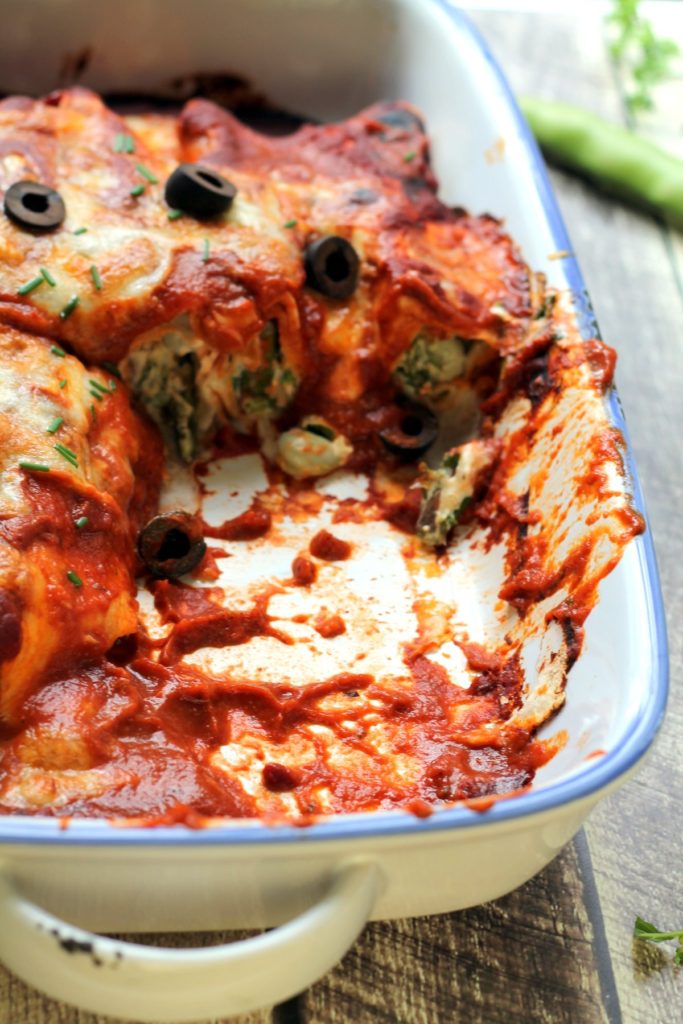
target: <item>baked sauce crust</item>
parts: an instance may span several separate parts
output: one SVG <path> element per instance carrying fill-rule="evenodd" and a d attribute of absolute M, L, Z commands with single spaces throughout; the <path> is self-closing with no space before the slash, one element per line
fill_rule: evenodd
<path fill-rule="evenodd" d="M 61 191 L 69 214 L 63 228 L 45 235 L 29 233 L 0 217 L 0 359 L 20 399 L 0 403 L 0 808 L 11 813 L 117 817 L 137 822 L 202 824 L 218 815 L 307 822 L 324 813 L 403 808 L 420 815 L 463 798 L 486 803 L 527 787 L 562 739 L 538 741 L 534 730 L 561 703 L 565 676 L 539 714 L 525 708 L 524 679 L 515 637 L 493 651 L 459 637 L 473 682 L 469 689 L 456 688 L 430 655 L 444 639 L 447 619 L 433 603 L 416 601 L 417 635 L 404 638 L 401 685 L 356 668 L 301 687 L 200 671 L 190 660 L 202 647 L 238 648 L 258 637 L 291 644 L 270 613 L 270 600 L 284 590 L 313 591 L 330 567 L 354 558 L 353 545 L 312 525 L 309 547 L 293 554 L 291 579 L 261 588 L 245 607 L 231 607 L 217 581 L 224 547 L 210 548 L 193 582 L 147 581 L 161 630 L 156 636 L 142 628 L 135 600 L 134 536 L 155 507 L 165 464 L 161 440 L 102 364 L 119 362 L 137 339 L 184 315 L 207 345 L 227 353 L 248 348 L 270 320 L 277 320 L 283 352 L 302 380 L 292 413 L 323 412 L 356 443 L 357 463 L 373 475 L 367 499 L 339 503 L 334 523 L 386 520 L 403 536 L 406 564 L 421 559 L 414 534 L 419 498 L 414 472 L 391 461 L 372 438 L 395 391 L 390 371 L 420 330 L 488 343 L 503 363 L 484 389 L 484 430 L 499 456 L 465 519 L 465 529 L 484 529 L 488 544 L 507 536 L 506 580 L 499 597 L 524 618 L 565 585 L 570 596 L 552 611 L 565 633 L 563 672 L 580 651 L 582 624 L 597 596 L 598 583 L 643 523 L 621 505 L 595 532 L 594 543 L 556 557 L 555 523 L 539 536 L 526 536 L 535 519 L 533 495 L 548 483 L 539 477 L 522 497 L 507 490 L 520 463 L 551 425 L 554 398 L 581 388 L 597 400 L 611 380 L 601 344 L 560 343 L 559 320 L 539 323 L 544 291 L 497 220 L 449 208 L 439 200 L 419 113 L 404 103 L 379 104 L 340 124 L 304 127 L 284 139 L 259 136 L 213 103 L 193 99 L 177 116 L 120 117 L 87 90 L 72 89 L 37 100 L 19 97 L 0 102 L 0 192 L 19 179 L 35 178 Z M 270 470 L 268 485 L 248 512 L 206 533 L 231 544 L 274 538 L 286 519 L 312 520 L 325 503 L 318 492 Z M 162 185 L 178 162 L 211 164 L 237 185 L 239 194 L 230 216 L 210 224 L 168 216 Z M 302 252 L 311 239 L 333 232 L 352 240 L 363 264 L 359 286 L 349 302 L 329 300 L 305 287 Z M 619 439 L 603 430 L 596 439 L 581 486 L 596 510 L 612 501 L 610 469 L 621 463 Z M 215 755 L 232 743 L 257 753 L 259 784 L 250 790 Z M 19 471 L 19 458 L 54 462 L 54 438 L 45 431 L 54 416 L 63 418 L 60 439 L 77 457 L 47 474 Z M 528 418 L 508 439 L 494 440 L 498 413 L 520 399 L 533 406 Z M 333 643 L 348 629 L 343 615 L 322 606 L 310 623 L 322 641 Z M 242 454 L 254 445 L 226 429 L 216 440 L 214 455 Z M 57 284 L 17 294 L 39 267 L 49 268 Z M 135 156 L 115 151 L 121 133 L 133 136 Z M 592 558 L 599 541 L 606 541 L 611 558 Z M 92 379 L 108 392 L 103 402 L 92 394 Z M 61 314 L 74 294 L 80 302 L 67 317 Z M 438 552 L 429 572 L 447 571 Z M 93 287 L 92 266 L 97 266 L 102 288 Z M 200 483 L 208 467 L 193 469 Z"/>
<path fill-rule="evenodd" d="M 40 100 L 12 99 L 0 102 L 0 190 L 23 178 L 39 180 L 61 191 L 69 213 L 63 230 L 42 237 L 26 233 L 3 217 L 0 229 L 0 314 L 1 320 L 62 341 L 87 362 L 120 361 L 134 338 L 185 313 L 191 316 L 199 334 L 218 347 L 243 346 L 271 317 L 281 315 L 282 344 L 295 367 L 305 368 L 311 349 L 328 352 L 344 363 L 344 373 L 330 369 L 331 387 L 350 370 L 362 390 L 362 363 L 393 364 L 421 327 L 487 341 L 501 350 L 518 345 L 532 311 L 532 281 L 517 249 L 495 220 L 448 208 L 437 199 L 424 130 L 417 114 L 405 104 L 381 104 L 337 125 L 308 126 L 285 138 L 259 136 L 208 100 L 189 101 L 178 118 L 136 118 L 133 128 L 86 89 L 71 89 Z M 178 162 L 214 164 L 240 189 L 232 215 L 211 226 L 186 217 L 169 222 L 162 186 Z M 310 237 L 333 232 L 349 236 L 362 257 L 361 285 L 349 306 L 305 291 L 301 252 Z M 58 267 L 68 283 L 21 298 L 17 293 L 32 265 Z M 114 152 L 118 134 L 133 134 L 135 155 Z M 80 295 L 80 306 L 65 320 L 58 315 L 72 293 Z M 94 294 L 89 269 L 96 262 L 104 287 Z M 148 184 L 137 167 L 147 168 L 160 184 Z M 211 260 L 202 259 L 202 242 L 209 238 Z M 146 185 L 143 195 L 130 195 L 139 185 Z M 88 234 L 72 233 L 85 225 Z"/>

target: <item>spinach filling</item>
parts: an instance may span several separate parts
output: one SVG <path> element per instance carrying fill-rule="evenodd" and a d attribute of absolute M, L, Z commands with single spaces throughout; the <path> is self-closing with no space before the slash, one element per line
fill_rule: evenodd
<path fill-rule="evenodd" d="M 424 467 L 421 481 L 423 496 L 417 527 L 418 536 L 429 546 L 437 546 L 446 543 L 450 531 L 459 521 L 462 514 L 472 501 L 478 475 L 489 466 L 493 459 L 494 446 L 482 439 L 475 439 L 447 452 L 439 467 L 435 469 Z"/>
<path fill-rule="evenodd" d="M 449 390 L 444 387 L 465 374 L 470 353 L 476 343 L 453 336 L 449 338 L 435 338 L 425 331 L 420 331 L 394 368 L 394 376 L 398 385 L 404 393 L 415 399 L 429 399 L 436 401 L 447 396 Z"/>
<path fill-rule="evenodd" d="M 232 385 L 236 406 L 240 414 L 247 417 L 270 416 L 276 415 L 286 407 L 293 397 L 298 385 L 298 379 L 291 369 L 285 365 L 279 337 L 277 320 L 270 320 L 260 333 L 261 349 L 261 363 L 256 367 L 241 366 L 239 370 L 232 375 Z"/>
<path fill-rule="evenodd" d="M 182 334 L 168 333 L 150 347 L 142 347 L 131 354 L 128 361 L 129 379 L 133 393 L 159 427 L 166 442 L 175 449 L 184 461 L 189 462 L 198 454 L 199 437 L 198 420 L 199 391 L 197 381 L 199 358 Z"/>

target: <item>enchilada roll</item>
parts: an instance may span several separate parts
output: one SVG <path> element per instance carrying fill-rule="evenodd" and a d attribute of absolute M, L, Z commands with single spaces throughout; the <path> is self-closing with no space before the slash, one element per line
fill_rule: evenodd
<path fill-rule="evenodd" d="M 357 399 L 381 374 L 392 375 L 409 396 L 429 401 L 445 391 L 457 401 L 456 381 L 468 381 L 524 338 L 542 302 L 543 280 L 531 273 L 499 222 L 489 216 L 472 216 L 438 200 L 425 131 L 416 110 L 403 103 L 380 103 L 338 124 L 307 125 L 285 138 L 264 138 L 209 101 L 193 99 L 181 113 L 179 130 L 187 155 L 225 172 L 264 173 L 273 177 L 305 256 L 326 240 L 340 239 L 353 248 L 359 263 L 356 282 L 342 300 L 309 274 L 301 300 L 307 329 L 318 357 L 311 367 L 325 400 L 345 402 Z"/>
<path fill-rule="evenodd" d="M 363 414 L 348 424 L 347 405 L 375 396 L 384 401 L 391 386 L 439 411 L 490 388 L 502 355 L 521 344 L 542 302 L 542 281 L 531 273 L 498 221 L 447 207 L 438 199 L 423 125 L 416 111 L 401 103 L 378 104 L 339 124 L 306 125 L 289 137 L 273 138 L 255 133 L 209 101 L 190 100 L 178 118 L 159 115 L 122 118 L 86 89 L 75 88 L 40 99 L 0 102 L 0 185 L 6 214 L 0 217 L 0 321 L 54 338 L 87 362 L 119 364 L 135 396 L 182 459 L 191 462 L 223 424 L 264 438 L 284 414 L 288 428 L 308 414 L 326 415 L 354 446 L 370 429 Z M 23 225 L 7 204 L 12 190 L 32 181 L 52 197 L 61 217 L 41 227 Z M 228 203 L 208 217 L 195 205 L 200 184 L 229 193 Z M 194 196 L 191 201 L 169 186 L 182 180 Z"/>
<path fill-rule="evenodd" d="M 29 179 L 55 191 L 65 206 L 65 219 L 52 230 L 40 231 L 21 225 L 5 214 L 0 217 L 0 317 L 64 341 L 85 362 L 118 361 L 126 355 L 133 340 L 184 315 L 194 317 L 197 331 L 211 345 L 228 351 L 261 329 L 304 279 L 298 251 L 283 223 L 276 193 L 260 175 L 235 173 L 236 200 L 223 215 L 207 220 L 175 215 L 164 198 L 164 183 L 186 158 L 173 119 L 139 120 L 130 125 L 88 90 L 76 88 L 55 93 L 41 100 L 0 101 L 0 189 L 4 201 L 11 186 Z M 44 266 L 53 279 L 27 292 L 21 291 L 34 270 L 39 275 Z M 74 295 L 79 303 L 65 315 Z"/>
<path fill-rule="evenodd" d="M 131 411 L 125 388 L 113 375 L 85 367 L 54 343 L 8 328 L 0 329 L 0 664 L 0 717 L 13 722 L 27 694 L 44 679 L 76 663 L 87 664 L 138 629 L 134 581 L 134 537 L 155 506 L 162 465 L 160 445 L 155 432 Z"/>
<path fill-rule="evenodd" d="M 0 102 L 0 185 L 5 211 L 0 216 L 0 321 L 53 338 L 87 362 L 121 364 L 122 359 L 133 390 L 185 460 L 192 459 L 217 422 L 231 422 L 241 431 L 252 431 L 257 420 L 277 415 L 295 394 L 305 356 L 296 294 L 305 279 L 299 251 L 274 187 L 260 174 L 234 172 L 235 198 L 224 213 L 204 220 L 168 207 L 163 187 L 186 157 L 172 118 L 133 119 L 128 123 L 87 90 L 72 88 L 41 99 Z M 10 216 L 12 190 L 28 182 L 57 196 L 65 212 L 63 220 L 44 231 Z"/>

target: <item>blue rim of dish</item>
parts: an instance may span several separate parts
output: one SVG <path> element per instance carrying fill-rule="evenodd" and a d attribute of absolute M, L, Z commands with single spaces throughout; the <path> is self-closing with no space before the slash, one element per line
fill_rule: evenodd
<path fill-rule="evenodd" d="M 66 828 L 56 819 L 9 816 L 0 819 L 0 843 L 118 846 L 197 846 L 271 844 L 412 835 L 477 827 L 525 818 L 584 798 L 610 785 L 639 762 L 651 744 L 664 716 L 668 691 L 668 650 L 666 626 L 654 546 L 625 421 L 616 391 L 612 389 L 608 406 L 613 424 L 622 432 L 626 443 L 626 466 L 631 479 L 634 505 L 646 520 L 647 531 L 635 540 L 647 605 L 648 631 L 652 645 L 652 677 L 640 705 L 619 745 L 574 776 L 509 799 L 500 800 L 484 813 L 462 806 L 437 811 L 429 818 L 419 818 L 401 811 L 342 816 L 303 828 L 289 825 L 270 826 L 257 823 L 190 829 L 182 826 L 145 828 L 113 826 L 104 820 L 73 820 Z M 557 251 L 573 251 L 548 177 L 543 158 L 503 74 L 482 36 L 466 15 L 445 0 L 428 0 L 429 6 L 438 7 L 481 54 L 489 66 L 498 93 L 526 149 L 529 165 Z M 564 273 L 570 287 L 582 332 L 585 337 L 597 334 L 597 325 L 577 261 L 572 257 L 564 261 Z"/>

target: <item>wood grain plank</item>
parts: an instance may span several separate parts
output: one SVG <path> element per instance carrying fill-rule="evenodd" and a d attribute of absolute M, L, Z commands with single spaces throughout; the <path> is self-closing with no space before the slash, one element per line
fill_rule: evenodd
<path fill-rule="evenodd" d="M 637 912 L 667 928 L 683 926 L 683 907 L 680 838 L 683 833 L 683 759 L 679 756 L 683 739 L 683 633 L 679 626 L 683 612 L 683 526 L 679 512 L 683 502 L 683 446 L 680 435 L 683 418 L 683 301 L 682 296 L 683 238 L 617 203 L 610 203 L 571 177 L 554 171 L 552 177 L 604 336 L 619 352 L 617 381 L 625 409 L 654 534 L 668 615 L 671 653 L 672 696 L 664 728 L 646 766 L 620 792 L 598 807 L 586 828 L 621 1004 L 628 1024 L 669 1024 L 682 1018 L 683 979 L 662 951 L 648 951 L 630 939 L 634 917 Z M 572 18 L 543 18 L 542 33 L 548 53 L 569 50 L 574 71 L 569 76 L 564 62 L 545 61 L 544 68 L 508 40 L 520 37 L 520 23 L 530 19 L 519 15 L 480 15 L 477 20 L 491 40 L 516 89 L 556 98 L 583 102 L 607 115 L 620 116 L 611 87 L 611 71 L 603 56 L 601 64 L 579 44 Z M 592 31 L 585 25 L 581 39 L 598 37 L 597 13 Z M 683 110 L 683 87 L 678 83 L 678 111 Z"/>
<path fill-rule="evenodd" d="M 339 967 L 307 992 L 301 1001 L 301 1015 L 306 1024 L 346 1024 L 350 1021 L 377 1024 L 436 1024 L 466 1021 L 470 1024 L 609 1024 L 594 958 L 595 932 L 584 905 L 585 888 L 575 848 L 569 845 L 551 865 L 519 890 L 492 903 L 455 914 L 371 924 Z"/>

